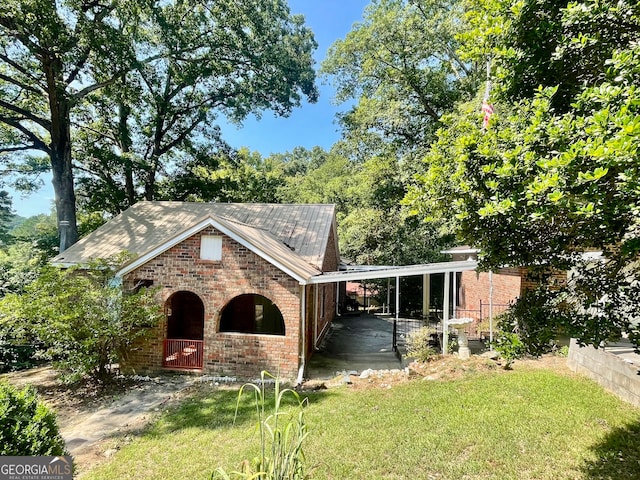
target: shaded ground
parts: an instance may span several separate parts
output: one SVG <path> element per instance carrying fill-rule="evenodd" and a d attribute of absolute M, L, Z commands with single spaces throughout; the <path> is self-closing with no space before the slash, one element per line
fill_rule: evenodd
<path fill-rule="evenodd" d="M 307 365 L 307 372 L 306 377 L 310 379 L 326 379 L 334 377 L 339 373 L 353 371 L 361 372 L 368 369 L 380 370 L 385 369 L 400 369 L 402 365 L 396 354 L 392 349 L 393 341 L 393 321 L 372 315 L 363 314 L 356 316 L 347 316 L 336 318 L 333 323 L 329 332 L 319 350 L 314 353 Z"/>
<path fill-rule="evenodd" d="M 82 383 L 71 385 L 62 384 L 57 380 L 55 371 L 50 367 L 41 367 L 33 369 L 4 375 L 1 377 L 19 387 L 29 384 L 34 386 L 43 400 L 56 411 L 60 431 L 80 473 L 86 468 L 110 456 L 112 452 L 106 441 L 115 437 L 126 440 L 128 435 L 135 433 L 143 427 L 164 407 L 176 399 L 194 382 L 197 377 L 186 375 L 165 375 L 157 377 L 128 377 L 118 379 L 115 383 L 101 387 L 91 383 Z"/>

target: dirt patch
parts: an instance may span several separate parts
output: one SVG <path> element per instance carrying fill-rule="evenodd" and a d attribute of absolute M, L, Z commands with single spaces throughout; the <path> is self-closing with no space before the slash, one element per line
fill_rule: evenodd
<path fill-rule="evenodd" d="M 303 390 L 311 391 L 342 386 L 348 386 L 355 389 L 380 388 L 388 388 L 422 378 L 426 381 L 447 381 L 462 378 L 469 375 L 488 372 L 501 372 L 508 373 L 510 370 L 505 370 L 501 361 L 474 355 L 469 360 L 461 360 L 454 356 L 439 356 L 429 362 L 414 362 L 404 369 L 376 370 L 366 370 L 362 372 L 346 372 L 329 380 L 313 380 L 306 382 L 303 386 Z M 511 369 L 515 371 L 530 369 L 548 369 L 568 375 L 573 374 L 566 365 L 566 358 L 553 355 L 546 355 L 539 358 L 524 359 L 514 362 Z"/>

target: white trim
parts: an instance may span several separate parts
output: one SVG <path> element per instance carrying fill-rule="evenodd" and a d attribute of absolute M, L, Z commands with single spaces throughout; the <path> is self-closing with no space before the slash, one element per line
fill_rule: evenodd
<path fill-rule="evenodd" d="M 295 273 L 289 268 L 271 257 L 261 250 L 257 249 L 254 245 L 238 235 L 211 217 L 208 217 L 200 222 L 134 260 L 134 261 L 125 266 L 116 273 L 117 276 L 123 276 L 138 268 L 169 249 L 201 231 L 208 226 L 212 227 L 236 241 L 296 280 L 302 285 L 306 284 L 308 280 Z"/>

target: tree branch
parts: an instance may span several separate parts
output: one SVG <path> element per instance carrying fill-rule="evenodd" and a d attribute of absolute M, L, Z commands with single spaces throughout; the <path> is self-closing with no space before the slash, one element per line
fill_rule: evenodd
<path fill-rule="evenodd" d="M 0 123 L 3 123 L 18 130 L 24 135 L 32 142 L 33 142 L 32 149 L 40 150 L 48 154 L 52 153 L 51 152 L 48 146 L 35 134 L 29 130 L 24 126 L 16 119 L 11 118 L 0 115 Z"/>
<path fill-rule="evenodd" d="M 48 131 L 50 131 L 51 127 L 51 122 L 36 115 L 22 108 L 10 103 L 0 99 L 0 107 L 4 108 L 23 117 L 26 120 L 32 121 Z M 4 121 L 1 116 L 0 120 Z M 9 116 L 4 118 L 10 118 Z"/>
<path fill-rule="evenodd" d="M 0 60 L 6 63 L 21 73 L 32 80 L 34 84 L 39 85 L 40 83 L 37 77 L 36 77 L 29 71 L 19 64 L 15 62 L 8 56 L 0 52 Z M 7 81 L 15 84 L 17 82 L 9 76 Z M 43 93 L 43 89 L 41 91 L 37 93 Z"/>

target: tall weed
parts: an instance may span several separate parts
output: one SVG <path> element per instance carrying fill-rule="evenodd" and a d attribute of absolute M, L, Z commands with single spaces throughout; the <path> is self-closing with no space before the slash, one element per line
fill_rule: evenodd
<path fill-rule="evenodd" d="M 257 428 L 260 444 L 260 454 L 252 461 L 244 460 L 239 469 L 228 473 L 221 466 L 212 474 L 211 479 L 234 480 L 248 479 L 255 480 L 304 480 L 310 478 L 308 473 L 305 473 L 305 458 L 302 445 L 308 434 L 308 430 L 304 417 L 304 408 L 308 399 L 301 399 L 297 392 L 289 388 L 281 389 L 279 378 L 263 370 L 259 383 L 246 383 L 239 390 L 235 416 L 237 417 L 241 398 L 245 391 L 253 392 L 257 419 Z M 275 380 L 273 411 L 269 413 L 270 405 L 266 393 L 266 386 L 268 379 Z M 283 407 L 283 401 L 287 395 L 292 397 L 297 404 L 294 412 L 289 411 Z"/>

